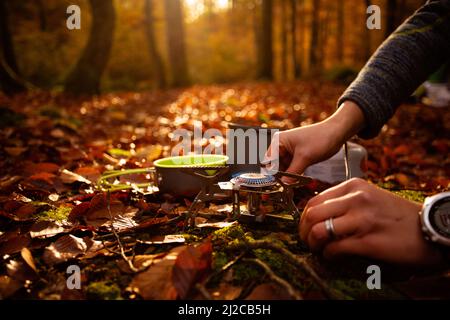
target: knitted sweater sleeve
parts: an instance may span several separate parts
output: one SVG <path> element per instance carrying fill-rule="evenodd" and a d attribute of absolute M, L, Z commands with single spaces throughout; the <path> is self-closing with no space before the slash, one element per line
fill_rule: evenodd
<path fill-rule="evenodd" d="M 361 71 L 356 79 L 341 96 L 338 102 L 339 107 L 345 100 L 350 100 L 356 103 L 361 109 L 365 117 L 365 127 L 358 135 L 363 138 L 371 138 L 377 135 L 384 124 L 391 118 L 402 101 L 408 97 L 429 75 L 450 58 L 450 0 L 430 0 L 407 20 L 380 46 Z"/>

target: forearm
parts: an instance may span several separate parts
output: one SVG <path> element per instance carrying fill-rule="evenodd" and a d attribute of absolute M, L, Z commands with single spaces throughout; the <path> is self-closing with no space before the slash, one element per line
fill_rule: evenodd
<path fill-rule="evenodd" d="M 434 71 L 450 57 L 450 0 L 444 0 L 440 1 L 430 1 L 409 19 L 392 35 L 387 39 L 372 57 L 355 80 L 339 100 L 338 105 L 350 100 L 356 103 L 364 114 L 365 122 L 364 129 L 358 134 L 364 138 L 370 138 L 377 135 L 382 126 L 390 119 L 401 102 L 406 98 Z"/>
<path fill-rule="evenodd" d="M 322 122 L 327 125 L 329 130 L 335 133 L 336 143 L 340 145 L 355 135 L 363 129 L 365 124 L 365 120 L 364 115 L 361 109 L 358 105 L 351 101 L 347 100 L 340 106 L 332 116 Z"/>

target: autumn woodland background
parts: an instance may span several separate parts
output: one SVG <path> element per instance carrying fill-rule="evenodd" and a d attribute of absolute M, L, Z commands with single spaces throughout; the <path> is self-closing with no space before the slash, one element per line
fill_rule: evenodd
<path fill-rule="evenodd" d="M 398 25 L 425 1 L 415 0 L 228 0 L 135 0 L 73 1 L 57 0 L 15 1 L 1 0 L 0 6 L 2 57 L 1 79 L 4 91 L 16 91 L 26 88 L 37 88 L 88 94 L 113 91 L 138 91 L 197 84 L 226 83 L 261 79 L 281 81 L 316 77 L 347 82 L 353 78 L 377 47 Z M 382 29 L 369 31 L 366 26 L 366 9 L 371 3 L 381 7 Z M 66 25 L 66 9 L 71 3 L 81 6 L 81 30 L 67 30 Z"/>
<path fill-rule="evenodd" d="M 224 131 L 231 122 L 286 129 L 307 125 L 323 120 L 334 112 L 338 98 L 374 51 L 401 22 L 425 1 L 413 0 L 40 0 L 26 1 L 0 0 L 0 299 L 310 299 L 449 298 L 449 271 L 440 276 L 423 274 L 426 270 L 398 270 L 383 266 L 382 290 L 367 290 L 367 261 L 354 259 L 328 263 L 297 241 L 297 227 L 292 219 L 284 219 L 271 203 L 260 210 L 275 215 L 269 222 L 224 221 L 231 212 L 231 203 L 215 202 L 201 209 L 192 229 L 186 223 L 192 198 L 156 192 L 148 174 L 135 174 L 112 178 L 108 187 L 99 183 L 101 177 L 123 169 L 135 169 L 147 173 L 154 160 L 170 155 L 175 129 L 193 130 L 194 121 L 202 121 L 203 129 L 215 128 Z M 429 107 L 411 98 L 402 105 L 376 139 L 355 140 L 368 150 L 367 180 L 410 200 L 423 201 L 424 197 L 450 189 L 450 109 Z M 295 190 L 294 200 L 300 211 L 309 199 L 331 185 L 315 180 L 310 185 Z M 81 6 L 81 30 L 68 30 L 66 9 L 71 3 Z M 368 30 L 366 9 L 371 3 L 381 7 L 381 30 Z M 79 266 L 82 275 L 80 289 L 67 287 L 68 266 Z M 202 146 L 224 142 L 218 138 L 201 139 Z M 248 244 L 260 239 L 264 245 L 251 249 Z"/>

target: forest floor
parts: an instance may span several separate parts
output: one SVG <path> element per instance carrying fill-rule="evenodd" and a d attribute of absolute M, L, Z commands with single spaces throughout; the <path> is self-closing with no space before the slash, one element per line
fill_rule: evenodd
<path fill-rule="evenodd" d="M 211 128 L 225 129 L 228 121 L 288 128 L 320 121 L 333 112 L 337 98 L 344 88 L 330 83 L 295 82 L 286 84 L 257 83 L 216 86 L 196 86 L 188 89 L 148 93 L 106 94 L 92 99 L 73 99 L 57 94 L 38 92 L 9 98 L 0 96 L 0 285 L 0 298 L 55 299 L 286 299 L 301 298 L 310 299 L 333 298 L 365 299 L 378 298 L 424 298 L 449 297 L 450 275 L 447 270 L 418 270 L 378 263 L 383 269 L 382 290 L 368 290 L 366 267 L 374 262 L 359 258 L 351 258 L 330 262 L 310 253 L 297 240 L 296 227 L 291 220 L 281 220 L 275 223 L 226 222 L 228 204 L 215 204 L 203 209 L 197 220 L 202 227 L 185 228 L 184 219 L 191 200 L 134 188 L 110 193 L 98 189 L 97 180 L 108 170 L 151 167 L 154 160 L 169 155 L 171 145 L 171 134 L 177 127 L 192 130 L 194 120 L 202 121 L 204 130 Z M 435 109 L 421 105 L 403 105 L 377 138 L 369 141 L 358 140 L 369 152 L 368 177 L 372 182 L 410 199 L 421 201 L 426 195 L 450 189 L 450 108 Z M 295 195 L 299 208 L 326 185 L 316 182 Z M 74 271 L 69 266 L 81 269 L 81 289 L 70 290 L 66 281 Z M 145 181 L 146 177 L 134 175 L 120 182 L 133 184 Z"/>

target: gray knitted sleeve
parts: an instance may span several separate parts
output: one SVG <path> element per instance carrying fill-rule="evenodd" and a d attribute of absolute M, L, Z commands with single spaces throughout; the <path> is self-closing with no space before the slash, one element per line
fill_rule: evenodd
<path fill-rule="evenodd" d="M 346 100 L 354 101 L 363 111 L 365 118 L 365 127 L 358 135 L 363 138 L 371 138 L 377 135 L 384 124 L 391 118 L 402 101 L 412 94 L 417 87 L 434 71 L 442 64 L 450 58 L 450 0 L 429 1 L 404 23 L 381 45 L 361 71 L 355 81 L 351 84 L 338 101 L 339 106 Z"/>

